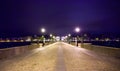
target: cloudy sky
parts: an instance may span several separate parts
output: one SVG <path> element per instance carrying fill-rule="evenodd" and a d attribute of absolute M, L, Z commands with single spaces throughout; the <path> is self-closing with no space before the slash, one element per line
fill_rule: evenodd
<path fill-rule="evenodd" d="M 120 33 L 120 2 L 117 0 L 53 0 L 55 1 L 51 0 L 3 0 L 1 6 L 2 4 L 1 13 L 0 30 L 0 34 L 3 35 L 9 35 L 7 34 L 16 35 L 35 34 L 40 34 L 40 28 L 43 27 L 47 29 L 47 33 L 54 33 L 59 35 L 63 35 L 74 32 L 75 31 L 73 31 L 76 26 L 79 26 L 82 30 L 83 32 L 96 33 L 116 33 L 116 34 Z"/>

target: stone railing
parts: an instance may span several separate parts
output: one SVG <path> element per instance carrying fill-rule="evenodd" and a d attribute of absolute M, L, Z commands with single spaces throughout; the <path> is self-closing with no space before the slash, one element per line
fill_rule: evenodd
<path fill-rule="evenodd" d="M 115 57 L 118 57 L 119 59 L 120 55 L 120 48 L 116 48 L 104 46 L 93 45 L 89 43 L 85 43 L 83 44 L 79 44 L 79 47 L 85 48 L 86 49 L 91 50 L 97 53 L 99 53 L 103 55 Z"/>
<path fill-rule="evenodd" d="M 37 48 L 42 47 L 41 43 L 40 45 L 34 44 L 30 45 L 22 46 L 18 47 L 20 46 L 16 47 L 8 48 L 4 49 L 0 49 L 0 59 L 3 59 L 8 58 L 22 54 L 27 52 L 33 49 Z"/>

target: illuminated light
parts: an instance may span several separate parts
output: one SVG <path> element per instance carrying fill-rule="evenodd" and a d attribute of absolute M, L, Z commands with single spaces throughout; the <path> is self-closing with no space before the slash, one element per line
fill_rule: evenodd
<path fill-rule="evenodd" d="M 95 38 L 96 41 L 100 40 L 98 39 L 100 38 Z"/>
<path fill-rule="evenodd" d="M 46 32 L 45 28 L 41 28 L 41 32 L 44 33 Z"/>
<path fill-rule="evenodd" d="M 6 40 L 6 42 L 10 42 L 10 40 Z"/>
<path fill-rule="evenodd" d="M 37 41 L 39 39 L 33 39 L 33 41 Z"/>
<path fill-rule="evenodd" d="M 120 40 L 118 39 L 115 41 L 119 42 Z"/>
<path fill-rule="evenodd" d="M 72 34 L 68 34 L 69 38 L 71 35 Z"/>
<path fill-rule="evenodd" d="M 55 36 L 52 37 L 55 39 Z"/>
<path fill-rule="evenodd" d="M 85 37 L 87 37 L 87 34 L 84 34 Z"/>
<path fill-rule="evenodd" d="M 66 39 L 68 36 L 65 36 Z"/>
<path fill-rule="evenodd" d="M 104 39 L 101 39 L 101 41 L 104 41 Z"/>
<path fill-rule="evenodd" d="M 62 42 L 64 39 L 65 38 L 61 38 Z"/>
<path fill-rule="evenodd" d="M 13 40 L 13 42 L 17 42 L 17 40 Z"/>
<path fill-rule="evenodd" d="M 60 41 L 60 36 L 56 36 L 56 40 L 59 41 Z"/>
<path fill-rule="evenodd" d="M 110 39 L 108 38 L 106 38 L 105 41 L 110 41 Z"/>
<path fill-rule="evenodd" d="M 5 42 L 5 40 L 1 40 L 1 42 Z"/>
<path fill-rule="evenodd" d="M 50 38 L 51 37 L 54 35 L 50 34 Z"/>
<path fill-rule="evenodd" d="M 27 38 L 26 41 L 31 41 L 31 38 Z"/>
<path fill-rule="evenodd" d="M 25 40 L 20 40 L 22 42 Z"/>
<path fill-rule="evenodd" d="M 64 41 L 65 39 L 64 35 L 63 37 L 62 35 L 61 40 Z"/>
<path fill-rule="evenodd" d="M 76 27 L 75 30 L 76 32 L 80 32 L 80 28 L 78 27 Z"/>

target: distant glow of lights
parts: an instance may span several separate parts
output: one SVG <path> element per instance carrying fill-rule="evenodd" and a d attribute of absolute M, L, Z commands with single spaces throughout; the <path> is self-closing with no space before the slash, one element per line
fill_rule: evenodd
<path fill-rule="evenodd" d="M 65 38 L 63 35 L 61 38 L 62 41 L 66 39 Z"/>
<path fill-rule="evenodd" d="M 61 38 L 62 42 L 64 39 L 65 38 Z"/>
<path fill-rule="evenodd" d="M 10 40 L 7 40 L 7 42 L 10 42 Z"/>
<path fill-rule="evenodd" d="M 46 32 L 45 28 L 41 28 L 41 32 L 44 33 Z"/>
<path fill-rule="evenodd" d="M 75 30 L 75 32 L 80 32 L 80 28 L 78 27 L 76 27 Z"/>
<path fill-rule="evenodd" d="M 98 39 L 100 38 L 95 38 L 96 41 L 100 40 Z"/>
<path fill-rule="evenodd" d="M 66 39 L 68 36 L 65 36 Z"/>
<path fill-rule="evenodd" d="M 13 40 L 13 42 L 17 42 L 17 40 Z"/>
<path fill-rule="evenodd" d="M 56 36 L 56 40 L 59 41 L 60 41 L 60 36 Z"/>
<path fill-rule="evenodd" d="M 72 34 L 68 34 L 69 38 L 71 35 Z"/>
<path fill-rule="evenodd" d="M 33 39 L 33 41 L 37 41 L 39 39 Z"/>
<path fill-rule="evenodd" d="M 19 40 L 22 42 L 24 42 L 24 40 Z"/>
<path fill-rule="evenodd" d="M 118 39 L 115 41 L 119 42 L 120 40 Z"/>
<path fill-rule="evenodd" d="M 31 38 L 27 38 L 26 41 L 31 41 Z"/>
<path fill-rule="evenodd" d="M 50 34 L 50 38 L 51 37 L 54 35 Z"/>
<path fill-rule="evenodd" d="M 55 39 L 55 36 L 52 37 Z"/>

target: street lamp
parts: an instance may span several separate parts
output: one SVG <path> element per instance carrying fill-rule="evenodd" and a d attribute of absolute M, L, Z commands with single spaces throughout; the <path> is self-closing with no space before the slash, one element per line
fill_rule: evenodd
<path fill-rule="evenodd" d="M 41 28 L 41 32 L 44 33 L 46 32 L 46 29 L 45 28 Z M 45 43 L 45 36 L 43 39 L 43 46 Z"/>
<path fill-rule="evenodd" d="M 56 39 L 56 37 L 54 36 L 52 36 L 54 42 Z"/>
<path fill-rule="evenodd" d="M 54 35 L 50 34 L 50 38 L 51 37 Z"/>
<path fill-rule="evenodd" d="M 50 41 L 52 41 L 52 36 L 54 35 L 50 34 L 49 37 L 50 35 Z"/>
<path fill-rule="evenodd" d="M 68 34 L 69 38 L 71 35 L 72 34 Z"/>
<path fill-rule="evenodd" d="M 46 32 L 46 29 L 45 28 L 41 28 L 41 32 L 44 33 Z"/>
<path fill-rule="evenodd" d="M 71 34 L 68 34 L 68 42 L 70 45 L 71 38 L 70 40 Z"/>
<path fill-rule="evenodd" d="M 75 32 L 79 33 L 80 32 L 80 28 L 78 27 L 76 27 L 75 30 Z"/>
<path fill-rule="evenodd" d="M 80 28 L 78 27 L 76 27 L 75 30 L 76 33 L 79 33 L 80 32 Z M 75 42 L 78 47 L 78 40 L 76 36 L 75 41 Z"/>

